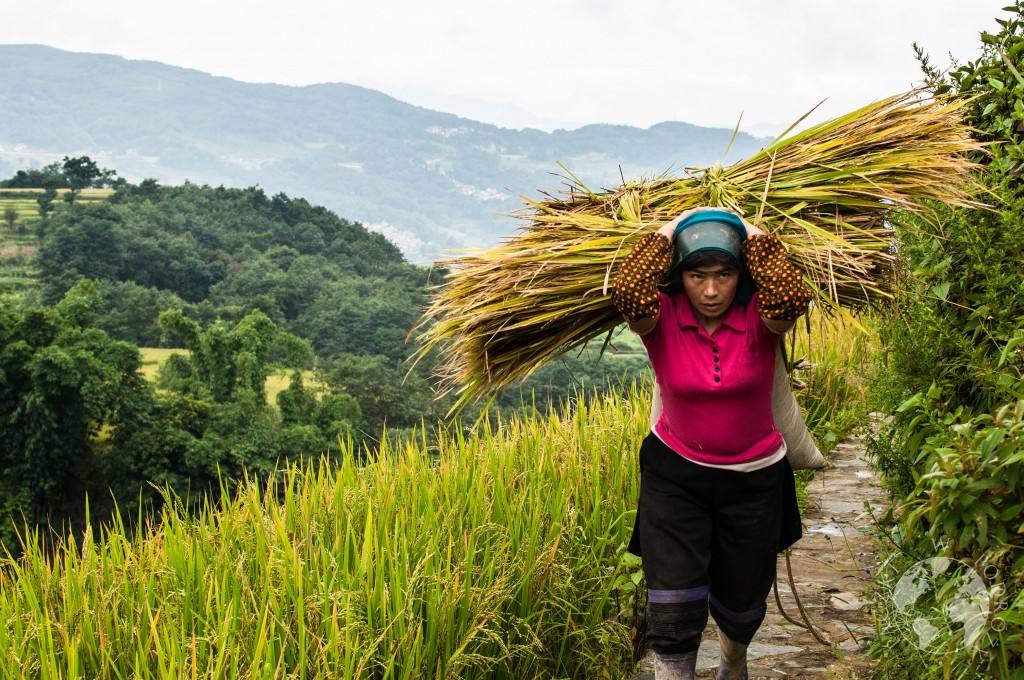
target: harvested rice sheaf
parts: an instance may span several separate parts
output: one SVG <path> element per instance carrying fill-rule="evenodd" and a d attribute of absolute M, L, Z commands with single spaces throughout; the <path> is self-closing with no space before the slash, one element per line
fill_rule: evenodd
<path fill-rule="evenodd" d="M 456 390 L 459 406 L 522 378 L 547 361 L 613 329 L 623 322 L 609 298 L 616 266 L 638 239 L 692 206 L 729 207 L 785 243 L 794 262 L 800 266 L 820 308 L 835 311 L 885 305 L 891 298 L 896 254 L 893 245 L 895 221 L 909 213 L 927 216 L 933 201 L 961 207 L 976 207 L 976 187 L 967 153 L 981 148 L 959 116 L 963 100 L 922 97 L 911 91 L 881 101 L 790 136 L 784 135 L 756 154 L 732 166 L 688 170 L 685 176 L 630 181 L 612 190 L 591 191 L 573 177 L 562 192 L 528 204 L 516 217 L 525 221 L 520 233 L 501 244 L 443 263 L 452 270 L 420 322 L 421 357 L 435 347 L 443 351 L 439 371 L 443 391 Z"/>

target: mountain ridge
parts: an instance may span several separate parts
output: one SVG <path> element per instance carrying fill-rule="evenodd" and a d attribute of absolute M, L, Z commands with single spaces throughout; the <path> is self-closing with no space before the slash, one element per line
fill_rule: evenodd
<path fill-rule="evenodd" d="M 262 187 L 269 192 L 300 196 L 386 234 L 415 262 L 426 263 L 443 257 L 452 249 L 487 247 L 517 228 L 507 215 L 521 207 L 520 195 L 537 198 L 542 190 L 557 191 L 563 166 L 592 187 L 617 186 L 623 178 L 653 177 L 691 167 L 737 160 L 759 149 L 765 141 L 740 132 L 729 147 L 732 130 L 668 121 L 642 129 L 624 125 L 592 124 L 571 130 L 510 129 L 408 104 L 377 90 L 341 82 L 298 86 L 243 82 L 186 68 L 104 54 L 69 52 L 41 45 L 1 45 L 0 54 L 0 171 L 8 174 L 70 155 L 87 155 L 133 182 L 152 176 L 160 182 Z"/>

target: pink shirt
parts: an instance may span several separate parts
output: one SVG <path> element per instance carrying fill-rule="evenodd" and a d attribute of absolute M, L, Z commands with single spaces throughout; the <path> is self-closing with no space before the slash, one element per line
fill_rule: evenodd
<path fill-rule="evenodd" d="M 654 428 L 656 435 L 676 452 L 698 463 L 720 465 L 747 463 L 772 456 L 784 444 L 775 425 L 772 410 L 772 391 L 776 354 L 780 336 L 767 328 L 757 312 L 756 297 L 745 305 L 734 304 L 711 336 L 697 321 L 685 292 L 670 296 L 662 293 L 660 297 L 660 316 L 653 330 L 641 337 L 647 349 L 661 393 L 663 408 Z"/>

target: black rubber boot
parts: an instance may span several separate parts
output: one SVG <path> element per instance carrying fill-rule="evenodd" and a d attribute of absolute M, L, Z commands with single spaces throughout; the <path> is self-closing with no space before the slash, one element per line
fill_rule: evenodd
<path fill-rule="evenodd" d="M 747 663 L 747 645 L 736 642 L 729 638 L 726 634 L 719 630 L 720 652 L 720 662 L 716 680 L 748 680 Z"/>
<path fill-rule="evenodd" d="M 662 655 L 655 652 L 655 680 L 694 680 L 696 671 L 697 651 L 671 655 Z"/>

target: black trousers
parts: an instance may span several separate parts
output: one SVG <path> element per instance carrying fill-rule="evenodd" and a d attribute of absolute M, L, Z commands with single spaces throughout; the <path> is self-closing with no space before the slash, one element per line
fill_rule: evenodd
<path fill-rule="evenodd" d="M 645 440 L 640 450 L 642 476 L 639 505 L 630 550 L 641 556 L 649 593 L 648 622 L 648 644 L 658 653 L 668 655 L 696 650 L 710 610 L 721 630 L 736 642 L 749 643 L 765 616 L 765 601 L 775 579 L 777 553 L 799 538 L 800 529 L 792 470 L 785 460 L 753 472 L 740 472 L 698 465 L 672 451 L 652 433 Z"/>

